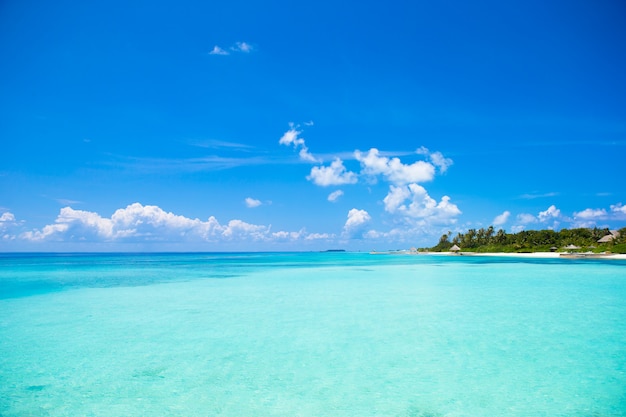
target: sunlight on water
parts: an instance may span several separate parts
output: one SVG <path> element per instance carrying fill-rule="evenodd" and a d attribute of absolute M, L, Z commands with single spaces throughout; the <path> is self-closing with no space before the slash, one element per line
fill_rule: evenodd
<path fill-rule="evenodd" d="M 251 416 L 622 416 L 626 414 L 626 264 L 619 262 L 516 261 L 495 259 L 463 260 L 442 257 L 372 256 L 361 254 L 192 254 L 186 255 L 86 256 L 1 258 L 0 343 L 0 416 L 108 416 L 112 415 Z"/>

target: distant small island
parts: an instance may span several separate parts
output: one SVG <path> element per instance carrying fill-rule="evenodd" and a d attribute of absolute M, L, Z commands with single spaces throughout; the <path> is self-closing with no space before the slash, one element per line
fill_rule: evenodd
<path fill-rule="evenodd" d="M 345 249 L 329 249 L 324 251 L 322 252 L 345 252 Z"/>
<path fill-rule="evenodd" d="M 492 225 L 487 228 L 470 229 L 465 233 L 459 233 L 451 239 L 451 231 L 441 236 L 437 245 L 429 248 L 419 248 L 418 252 L 448 252 L 455 246 L 464 252 L 487 253 L 534 253 L 539 252 L 576 251 L 598 253 L 605 253 L 626 254 L 626 227 L 616 230 L 610 230 L 606 228 L 583 228 L 555 230 L 529 230 L 511 234 L 502 229 L 496 231 Z"/>

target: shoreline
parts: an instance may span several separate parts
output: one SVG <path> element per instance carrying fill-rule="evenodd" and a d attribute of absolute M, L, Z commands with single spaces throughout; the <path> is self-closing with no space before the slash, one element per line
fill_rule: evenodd
<path fill-rule="evenodd" d="M 532 258 L 541 258 L 564 259 L 617 259 L 626 260 L 626 254 L 615 254 L 593 253 L 577 253 L 555 252 L 543 252 L 521 253 L 507 253 L 503 252 L 499 253 L 485 253 L 463 252 L 458 255 L 461 256 L 477 256 L 500 257 Z M 454 256 L 451 252 L 450 254 Z"/>
<path fill-rule="evenodd" d="M 412 255 L 424 256 L 428 255 L 437 256 L 456 256 L 479 257 L 500 257 L 523 258 L 560 259 L 603 259 L 626 260 L 626 254 L 584 253 L 550 252 L 508 253 L 510 252 L 486 252 L 482 253 L 472 252 L 427 252 L 391 251 L 389 252 L 370 252 L 370 254 L 379 255 L 389 254 Z"/>

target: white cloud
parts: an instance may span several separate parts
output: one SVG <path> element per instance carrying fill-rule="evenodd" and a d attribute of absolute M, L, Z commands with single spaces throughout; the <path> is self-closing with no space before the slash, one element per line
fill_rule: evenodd
<path fill-rule="evenodd" d="M 318 162 L 318 160 L 309 152 L 307 147 L 305 146 L 304 146 L 300 149 L 299 154 L 300 158 L 305 161 L 314 162 Z"/>
<path fill-rule="evenodd" d="M 223 236 L 230 239 L 236 238 L 241 239 L 264 240 L 269 232 L 269 227 L 262 225 L 256 225 L 245 222 L 241 220 L 231 220 L 225 228 L 222 233 Z"/>
<path fill-rule="evenodd" d="M 371 221 L 371 217 L 367 211 L 354 208 L 348 212 L 347 220 L 344 226 L 344 236 L 352 237 L 356 237 L 362 235 L 364 227 Z"/>
<path fill-rule="evenodd" d="M 75 200 L 66 199 L 58 198 L 60 199 L 56 199 L 56 200 L 59 204 L 67 206 L 70 205 L 82 204 L 83 202 Z"/>
<path fill-rule="evenodd" d="M 396 184 L 403 184 L 429 181 L 433 179 L 435 174 L 435 167 L 430 163 L 423 161 L 418 161 L 409 165 L 403 164 L 398 157 L 391 158 L 380 156 L 380 152 L 376 148 L 372 148 L 365 155 L 357 150 L 354 154 L 356 159 L 361 163 L 362 169 L 362 174 L 372 176 L 382 175 L 390 182 Z"/>
<path fill-rule="evenodd" d="M 538 218 L 540 222 L 544 222 L 558 218 L 562 215 L 559 209 L 557 209 L 555 205 L 551 205 L 548 209 L 539 213 Z"/>
<path fill-rule="evenodd" d="M 230 55 L 230 51 L 238 53 L 248 53 L 252 51 L 253 47 L 249 43 L 243 42 L 237 42 L 227 50 L 224 49 L 217 45 L 215 45 L 213 49 L 208 53 L 211 55 L 220 55 L 224 56 L 226 55 Z"/>
<path fill-rule="evenodd" d="M 296 241 L 302 238 L 305 234 L 305 233 L 304 229 L 297 232 L 293 232 L 281 231 L 272 233 L 272 237 L 274 240 L 285 241 Z"/>
<path fill-rule="evenodd" d="M 537 218 L 534 215 L 526 213 L 522 213 L 517 216 L 517 221 L 522 224 L 526 224 L 535 223 L 537 222 Z"/>
<path fill-rule="evenodd" d="M 251 45 L 245 42 L 236 42 L 236 43 L 232 48 L 231 46 L 231 50 L 240 52 L 249 53 L 253 49 Z"/>
<path fill-rule="evenodd" d="M 524 194 L 519 197 L 519 198 L 524 199 L 536 199 L 541 198 L 554 197 L 558 195 L 558 193 L 554 192 L 548 192 L 550 193 L 536 194 Z"/>
<path fill-rule="evenodd" d="M 308 240 L 326 240 L 331 239 L 335 237 L 335 235 L 326 233 L 312 233 L 307 235 L 306 235 L 305 239 Z"/>
<path fill-rule="evenodd" d="M 297 126 L 290 122 L 290 129 L 286 132 L 283 135 L 279 140 L 279 144 L 288 146 L 293 145 L 295 150 L 296 149 L 300 148 L 299 155 L 302 160 L 310 162 L 319 162 L 309 151 L 304 139 L 298 136 L 303 132 L 299 130 Z"/>
<path fill-rule="evenodd" d="M 454 222 L 456 216 L 462 213 L 455 204 L 451 203 L 449 197 L 445 196 L 438 202 L 429 196 L 425 188 L 415 183 L 411 184 L 398 186 L 391 185 L 389 192 L 383 201 L 385 206 L 385 210 L 390 213 L 398 213 L 414 219 L 425 219 L 433 223 L 442 223 Z"/>
<path fill-rule="evenodd" d="M 558 220 L 562 218 L 561 211 L 557 209 L 555 205 L 551 205 L 549 208 L 544 211 L 539 212 L 537 216 L 528 213 L 524 213 L 517 215 L 516 220 L 518 225 L 513 226 L 512 230 L 516 233 L 520 231 L 524 230 L 525 226 L 530 224 L 537 223 L 543 223 L 545 224 L 551 221 L 553 222 L 547 226 L 550 229 L 557 229 L 560 224 Z"/>
<path fill-rule="evenodd" d="M 22 235 L 25 239 L 35 241 L 41 241 L 50 239 L 54 239 L 62 240 L 63 237 L 76 238 L 99 238 L 107 240 L 115 237 L 112 219 L 103 218 L 96 213 L 80 210 L 75 210 L 69 207 L 66 207 L 61 209 L 59 214 L 54 224 L 44 226 L 41 230 L 26 232 Z"/>
<path fill-rule="evenodd" d="M 385 237 L 389 236 L 388 235 L 387 233 L 383 233 L 375 230 L 370 230 L 365 233 L 364 234 L 363 236 L 368 239 L 379 239 Z"/>
<path fill-rule="evenodd" d="M 101 219 L 107 224 L 111 222 L 111 237 L 115 239 L 133 236 L 153 237 L 157 238 L 164 235 L 174 235 L 183 236 L 189 233 L 205 233 L 210 229 L 214 230 L 222 228 L 214 218 L 210 218 L 207 222 L 203 222 L 198 219 L 191 219 L 180 215 L 176 215 L 170 212 L 166 212 L 157 206 L 149 205 L 144 206 L 139 203 L 134 203 L 123 209 L 117 209 L 110 219 Z M 94 217 L 98 214 L 92 213 Z"/>
<path fill-rule="evenodd" d="M 441 152 L 435 152 L 429 155 L 433 164 L 440 169 L 440 172 L 446 172 L 447 169 L 453 164 L 453 160 L 449 158 L 445 158 Z"/>
<path fill-rule="evenodd" d="M 379 240 L 391 242 L 398 244 L 397 248 L 414 246 L 419 241 L 429 244 L 439 238 L 442 234 L 447 233 L 450 229 L 451 224 L 441 224 L 437 226 L 426 220 L 421 219 L 391 229 L 387 231 L 369 230 L 364 234 L 364 237 L 373 240 Z M 456 231 L 466 231 L 460 228 Z"/>
<path fill-rule="evenodd" d="M 332 202 L 336 202 L 344 193 L 342 190 L 337 190 L 329 194 L 328 199 L 328 201 Z"/>
<path fill-rule="evenodd" d="M 290 123 L 290 129 L 286 132 L 283 135 L 279 140 L 279 144 L 285 145 L 289 145 L 293 144 L 295 146 L 304 144 L 304 140 L 298 137 L 302 132 L 297 130 L 293 124 L 294 123 Z"/>
<path fill-rule="evenodd" d="M 16 220 L 15 216 L 10 212 L 4 212 L 0 217 L 0 231 L 2 240 L 13 240 L 17 237 L 13 233 L 13 229 L 17 227 L 19 223 Z"/>
<path fill-rule="evenodd" d="M 50 239 L 52 237 L 57 237 L 57 240 L 61 240 L 62 234 L 68 230 L 69 226 L 66 224 L 55 224 L 51 225 L 46 225 L 42 230 L 38 230 L 26 232 L 21 235 L 23 239 L 31 241 L 41 241 Z"/>
<path fill-rule="evenodd" d="M 229 52 L 223 49 L 216 45 L 215 45 L 213 49 L 208 53 L 211 55 L 229 55 Z"/>
<path fill-rule="evenodd" d="M 621 216 L 622 215 L 626 215 L 626 206 L 622 205 L 622 203 L 617 203 L 619 204 L 612 205 L 610 206 L 611 212 Z"/>
<path fill-rule="evenodd" d="M 574 212 L 573 216 L 574 218 L 574 227 L 592 227 L 596 225 L 598 221 L 621 221 L 626 220 L 626 206 L 624 206 L 620 203 L 610 205 L 609 211 L 603 208 L 597 209 L 588 208 L 578 212 Z"/>
<path fill-rule="evenodd" d="M 495 226 L 500 226 L 506 223 L 508 220 L 511 214 L 509 211 L 504 211 L 503 213 L 495 217 L 492 223 Z"/>
<path fill-rule="evenodd" d="M 248 208 L 254 208 L 259 206 L 263 203 L 259 200 L 249 197 L 248 196 L 245 200 L 245 203 Z"/>
<path fill-rule="evenodd" d="M 607 214 L 606 209 L 594 209 L 588 208 L 582 211 L 574 213 L 574 219 L 593 220 L 602 219 L 606 218 Z"/>
<path fill-rule="evenodd" d="M 117 241 L 208 241 L 213 242 L 235 240 L 257 240 L 271 241 L 273 237 L 268 226 L 251 224 L 237 219 L 229 221 L 227 225 L 221 225 L 213 215 L 205 221 L 189 218 L 169 212 L 165 212 L 160 207 L 135 203 L 124 208 L 116 210 L 110 218 L 103 217 L 94 212 L 75 210 L 69 207 L 62 208 L 54 224 L 46 225 L 41 229 L 22 233 L 21 238 L 30 241 L 62 241 L 85 240 L 110 242 Z"/>
<path fill-rule="evenodd" d="M 425 155 L 429 156 L 430 160 L 435 166 L 439 168 L 440 172 L 443 173 L 453 164 L 453 160 L 449 158 L 445 158 L 441 152 L 437 151 L 432 153 L 425 147 L 423 146 L 416 150 L 417 154 Z"/>
<path fill-rule="evenodd" d="M 403 207 L 403 203 L 411 196 L 410 188 L 403 186 L 395 186 L 391 185 L 390 189 L 388 194 L 383 200 L 385 206 L 385 210 L 390 213 L 395 213 L 399 208 Z M 404 205 L 404 211 L 406 208 Z"/>
<path fill-rule="evenodd" d="M 330 166 L 325 166 L 313 167 L 307 179 L 314 182 L 316 185 L 325 186 L 349 184 L 353 184 L 357 182 L 357 175 L 351 171 L 347 171 L 342 161 L 337 157 L 331 164 Z"/>
<path fill-rule="evenodd" d="M 0 225 L 2 225 L 4 223 L 15 222 L 15 217 L 12 213 L 8 212 L 4 212 L 0 217 Z"/>

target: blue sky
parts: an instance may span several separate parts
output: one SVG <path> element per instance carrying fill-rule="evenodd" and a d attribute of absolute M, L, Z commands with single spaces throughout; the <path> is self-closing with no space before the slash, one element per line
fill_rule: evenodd
<path fill-rule="evenodd" d="M 9 0 L 0 5 L 0 229 L 0 251 L 207 250 L 311 250 L 342 248 L 351 250 L 392 249 L 434 245 L 441 234 L 493 225 L 511 232 L 527 229 L 626 226 L 626 191 L 624 169 L 626 143 L 626 6 L 620 1 L 337 2 L 243 1 L 221 2 L 88 2 Z"/>

